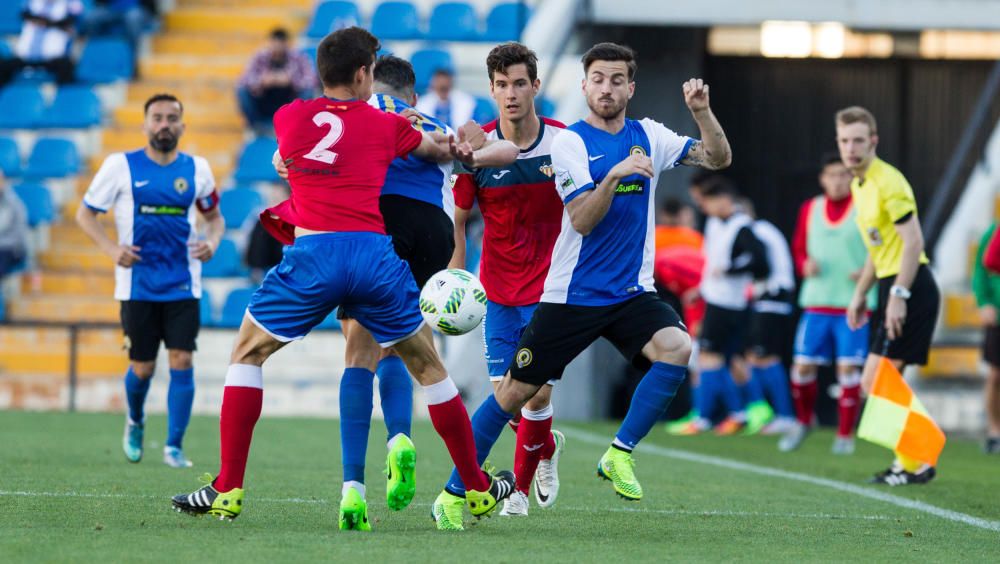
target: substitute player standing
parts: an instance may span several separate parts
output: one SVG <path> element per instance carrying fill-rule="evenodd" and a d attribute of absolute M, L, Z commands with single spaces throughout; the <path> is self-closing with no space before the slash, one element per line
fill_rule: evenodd
<path fill-rule="evenodd" d="M 291 198 L 261 214 L 266 229 L 286 245 L 282 262 L 270 271 L 250 301 L 235 345 L 227 374 L 220 421 L 221 470 L 213 482 L 192 493 L 175 496 L 172 501 L 179 511 L 233 518 L 241 513 L 244 494 L 242 487 L 252 433 L 261 411 L 263 395 L 262 363 L 288 342 L 302 338 L 338 305 L 368 330 L 382 347 L 394 346 L 424 389 L 431 419 L 470 488 L 466 500 L 473 515 L 490 514 L 513 489 L 515 479 L 509 471 L 491 477 L 478 467 L 471 426 L 458 392 L 435 351 L 430 328 L 425 325 L 417 304 L 419 292 L 407 265 L 395 253 L 378 209 L 378 200 L 390 163 L 409 154 L 438 162 L 449 162 L 454 156 L 473 166 L 514 161 L 518 149 L 511 144 L 498 143 L 474 153 L 466 142 L 456 147 L 450 137 L 416 131 L 407 119 L 369 106 L 378 40 L 362 28 L 350 27 L 329 34 L 318 46 L 317 63 L 325 97 L 295 101 L 281 108 L 274 118 L 279 150 L 289 171 Z M 364 506 L 349 515 L 346 529 L 370 530 Z"/>
<path fill-rule="evenodd" d="M 684 378 L 692 344 L 677 314 L 656 296 L 653 278 L 655 212 L 654 191 L 659 173 L 682 163 L 717 168 L 728 166 L 731 156 L 728 141 L 709 107 L 708 88 L 701 80 L 692 79 L 682 86 L 686 102 L 705 141 L 686 138 L 649 119 L 637 121 L 624 118 L 627 103 L 634 93 L 636 64 L 632 49 L 611 43 L 599 43 L 583 56 L 585 75 L 583 89 L 590 111 L 586 119 L 569 126 L 553 141 L 552 152 L 556 188 L 565 205 L 561 232 L 556 242 L 541 301 L 518 346 L 514 362 L 494 395 L 489 396 L 474 416 L 478 455 L 483 459 L 508 422 L 547 381 L 560 378 L 566 365 L 600 336 L 606 337 L 630 360 L 647 372 L 638 386 L 625 419 L 612 444 L 598 464 L 599 475 L 612 481 L 616 492 L 629 500 L 641 500 L 642 489 L 634 474 L 631 451 L 662 415 Z"/>
<path fill-rule="evenodd" d="M 510 42 L 496 46 L 487 57 L 487 68 L 491 85 L 491 93 L 499 109 L 499 119 L 484 126 L 489 139 L 507 139 L 520 148 L 517 161 L 511 166 L 483 168 L 457 176 L 454 191 L 456 204 L 455 221 L 456 251 L 451 263 L 453 267 L 462 268 L 465 262 L 465 225 L 473 204 L 477 201 L 485 223 L 480 277 L 489 298 L 483 329 L 485 352 L 490 379 L 495 388 L 511 365 L 519 340 L 537 305 L 561 223 L 562 205 L 555 191 L 550 150 L 553 140 L 565 126 L 559 122 L 537 115 L 534 102 L 541 84 L 537 76 L 537 58 L 534 52 L 520 43 Z M 558 459 L 565 440 L 560 431 L 552 431 L 551 385 L 546 385 L 521 409 L 521 421 L 516 423 L 515 472 L 518 490 L 506 500 L 501 515 L 528 515 L 528 491 L 534 479 L 536 500 L 541 508 L 553 506 L 558 494 Z M 464 489 L 459 475 L 454 472 L 432 507 L 432 513 L 440 529 L 461 529 Z"/>
<path fill-rule="evenodd" d="M 824 193 L 809 200 L 801 207 L 792 245 L 796 268 L 803 280 L 798 302 L 804 311 L 799 323 L 795 340 L 795 358 L 791 376 L 794 403 L 799 425 L 792 429 L 779 440 L 778 449 L 786 453 L 799 447 L 812 425 L 817 391 L 817 367 L 835 362 L 840 394 L 838 401 L 839 427 L 831 449 L 834 454 L 851 454 L 854 450 L 853 432 L 860 404 L 861 372 L 868 352 L 869 326 L 865 324 L 854 331 L 848 327 L 846 309 L 853 294 L 855 283 L 867 258 L 867 252 L 856 225 L 856 209 L 853 205 L 850 186 L 852 176 L 837 153 L 823 157 L 819 180 Z M 869 291 L 869 305 L 874 305 L 873 295 Z"/>
<path fill-rule="evenodd" d="M 76 214 L 76 222 L 115 263 L 115 298 L 120 301 L 121 319 L 131 363 L 124 379 L 128 410 L 123 441 L 125 456 L 131 462 L 140 462 L 143 452 L 144 406 L 161 340 L 167 348 L 170 378 L 168 390 L 168 433 L 164 448 L 164 463 L 174 467 L 188 467 L 193 464 L 183 454 L 182 442 L 190 417 L 195 390 L 192 358 L 200 325 L 201 263 L 211 258 L 224 231 L 214 179 L 206 159 L 177 151 L 177 145 L 185 130 L 182 103 L 170 94 L 156 94 L 145 103 L 143 129 L 150 142 L 144 149 L 108 155 L 91 183 Z M 113 210 L 118 241 L 110 240 L 96 216 Z M 206 237 L 199 240 L 196 225 L 198 211 L 206 221 Z"/>
<path fill-rule="evenodd" d="M 868 290 L 878 282 L 878 306 L 871 318 L 869 352 L 861 379 L 865 393 L 871 389 L 879 362 L 884 356 L 901 371 L 908 364 L 926 364 L 940 303 L 939 289 L 929 268 L 912 188 L 899 171 L 876 156 L 878 138 L 875 118 L 868 110 L 855 106 L 838 111 L 835 118 L 838 146 L 842 160 L 854 177 L 851 185 L 852 197 L 857 210 L 856 221 L 868 250 L 868 258 L 857 283 L 847 311 L 849 327 L 858 330 L 865 322 Z M 893 466 L 871 478 L 871 482 L 898 485 L 926 483 L 935 477 L 935 468 L 908 458 L 897 452 Z"/>

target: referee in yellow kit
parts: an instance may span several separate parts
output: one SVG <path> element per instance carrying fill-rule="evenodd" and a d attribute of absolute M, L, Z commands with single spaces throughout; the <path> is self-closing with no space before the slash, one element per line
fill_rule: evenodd
<path fill-rule="evenodd" d="M 847 313 L 849 326 L 854 330 L 866 322 L 866 294 L 873 284 L 878 283 L 878 307 L 871 317 L 870 346 L 863 373 L 862 387 L 866 393 L 870 391 L 880 359 L 884 356 L 901 371 L 908 364 L 926 365 L 940 304 L 940 292 L 929 268 L 912 188 L 899 170 L 875 156 L 878 140 L 876 120 L 866 108 L 852 106 L 836 113 L 837 142 L 841 158 L 854 177 L 851 186 L 853 200 L 857 211 L 856 220 L 869 254 Z M 935 477 L 935 468 L 897 453 L 891 467 L 875 475 L 870 481 L 894 486 L 927 483 Z"/>

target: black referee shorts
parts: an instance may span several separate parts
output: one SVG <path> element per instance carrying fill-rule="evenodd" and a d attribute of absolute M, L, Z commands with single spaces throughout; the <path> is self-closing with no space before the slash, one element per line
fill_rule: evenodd
<path fill-rule="evenodd" d="M 511 377 L 516 380 L 540 386 L 552 380 L 560 379 L 566 366 L 599 337 L 607 338 L 639 371 L 647 371 L 652 363 L 641 354 L 642 349 L 659 330 L 670 327 L 686 330 L 677 313 L 652 293 L 644 293 L 621 303 L 605 306 L 583 306 L 540 302 L 519 342 L 510 370 Z"/>
<path fill-rule="evenodd" d="M 900 360 L 907 364 L 926 365 L 933 335 L 939 313 L 941 297 L 938 287 L 929 268 L 925 265 L 920 265 L 910 289 L 911 297 L 907 301 L 907 314 L 903 327 L 902 336 L 889 342 L 885 324 L 885 311 L 888 302 L 890 289 L 895 280 L 894 276 L 878 280 L 878 307 L 871 317 L 870 344 L 870 352 L 895 360 Z"/>
<path fill-rule="evenodd" d="M 130 360 L 140 362 L 155 361 L 161 340 L 168 350 L 193 351 L 197 349 L 196 341 L 200 328 L 200 314 L 199 301 L 195 299 L 161 302 L 131 300 L 121 301 L 120 315 L 125 338 L 125 346 L 128 350 Z"/>

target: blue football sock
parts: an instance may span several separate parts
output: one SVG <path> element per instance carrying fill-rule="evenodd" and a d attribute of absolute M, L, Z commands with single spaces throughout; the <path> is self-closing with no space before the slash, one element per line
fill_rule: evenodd
<path fill-rule="evenodd" d="M 343 482 L 355 481 L 363 484 L 366 454 L 373 402 L 373 390 L 374 374 L 365 368 L 346 368 L 340 382 L 340 422 L 343 476 Z"/>
<path fill-rule="evenodd" d="M 167 398 L 168 414 L 168 431 L 166 445 L 178 448 L 182 447 L 182 441 L 190 420 L 195 391 L 195 385 L 193 377 L 193 368 L 182 370 L 169 369 L 170 379 Z"/>
<path fill-rule="evenodd" d="M 615 437 L 616 442 L 632 450 L 647 435 L 666 410 L 686 375 L 687 367 L 660 362 L 654 362 L 636 388 L 629 408 L 624 420 Z"/>
<path fill-rule="evenodd" d="M 690 413 L 696 417 L 700 417 L 701 397 L 701 388 L 700 384 L 698 385 L 692 385 L 690 388 L 691 405 L 691 409 Z"/>
<path fill-rule="evenodd" d="M 401 433 L 410 437 L 411 432 L 413 389 L 412 380 L 402 359 L 396 356 L 389 356 L 379 362 L 376 372 L 378 379 L 381 403 L 388 439 Z"/>
<path fill-rule="evenodd" d="M 789 382 L 784 364 L 780 360 L 762 369 L 762 383 L 769 399 L 775 411 L 779 417 L 795 417 L 794 407 L 792 402 Z"/>
<path fill-rule="evenodd" d="M 745 406 L 742 400 L 740 391 L 727 367 L 722 369 L 723 374 L 720 380 L 720 392 L 726 408 L 728 412 L 727 416 L 744 412 Z"/>
<path fill-rule="evenodd" d="M 129 411 L 129 417 L 133 422 L 142 423 L 144 419 L 144 404 L 150 385 L 152 378 L 141 379 L 135 374 L 130 366 L 124 378 L 126 395 Z"/>
<path fill-rule="evenodd" d="M 504 428 L 514 415 L 505 412 L 500 406 L 492 393 L 483 402 L 473 415 L 471 421 L 476 447 L 478 464 L 483 465 L 491 449 L 500 436 Z M 456 469 L 454 467 L 445 489 L 454 495 L 465 496 L 465 487 Z"/>
<path fill-rule="evenodd" d="M 695 405 L 700 417 L 706 419 L 711 419 L 715 410 L 716 405 L 721 401 L 724 372 L 725 368 L 719 368 L 715 369 L 707 369 L 702 371 L 695 401 L 697 402 Z"/>
<path fill-rule="evenodd" d="M 749 405 L 766 401 L 765 394 L 765 384 L 764 380 L 763 369 L 755 366 L 750 366 L 750 377 L 745 383 L 738 385 L 744 405 Z"/>

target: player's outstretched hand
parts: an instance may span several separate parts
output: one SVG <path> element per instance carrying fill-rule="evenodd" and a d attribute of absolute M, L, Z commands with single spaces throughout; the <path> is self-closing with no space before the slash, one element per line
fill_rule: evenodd
<path fill-rule="evenodd" d="M 420 113 L 416 110 L 412 108 L 407 108 L 399 113 L 399 115 L 409 120 L 411 125 L 415 125 L 420 121 L 422 117 Z"/>
<path fill-rule="evenodd" d="M 647 155 L 633 154 L 613 167 L 609 173 L 610 176 L 614 176 L 618 178 L 625 178 L 637 174 L 651 179 L 654 175 L 653 164 L 651 159 Z"/>
<path fill-rule="evenodd" d="M 481 149 L 486 142 L 486 134 L 479 124 L 473 120 L 470 120 L 461 126 L 458 131 L 459 139 L 467 142 L 476 150 Z"/>
<path fill-rule="evenodd" d="M 448 136 L 449 148 L 453 158 L 469 166 L 474 166 L 475 162 L 475 158 L 474 154 L 475 150 L 470 143 L 461 138 L 462 134 L 460 131 L 460 138 L 457 142 L 453 136 Z"/>
<path fill-rule="evenodd" d="M 129 268 L 135 263 L 141 261 L 141 258 L 138 253 L 141 249 L 140 247 L 127 245 L 118 245 L 111 254 L 111 255 L 116 265 Z"/>
<path fill-rule="evenodd" d="M 703 111 L 709 108 L 709 85 L 699 78 L 691 78 L 683 84 L 682 89 L 686 104 L 691 112 L 698 112 Z"/>
<path fill-rule="evenodd" d="M 216 247 L 216 245 L 209 241 L 204 240 L 189 243 L 190 253 L 192 257 L 204 262 L 210 260 L 214 254 Z"/>

